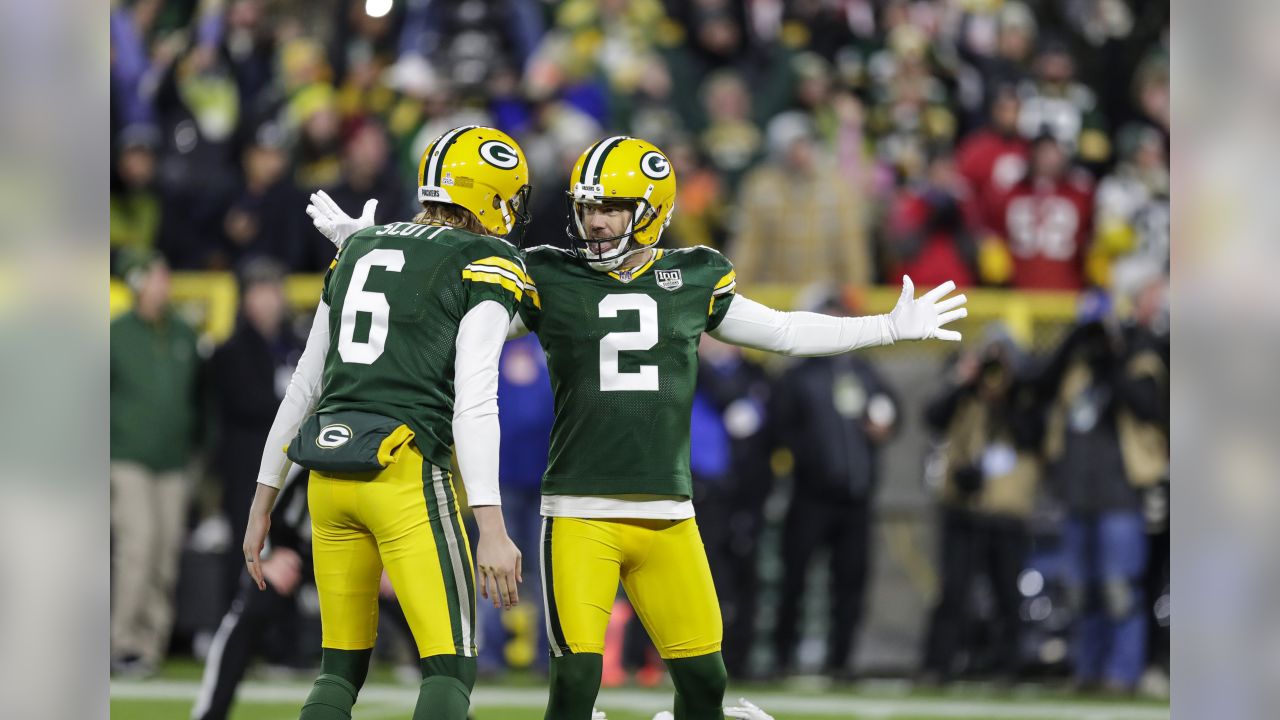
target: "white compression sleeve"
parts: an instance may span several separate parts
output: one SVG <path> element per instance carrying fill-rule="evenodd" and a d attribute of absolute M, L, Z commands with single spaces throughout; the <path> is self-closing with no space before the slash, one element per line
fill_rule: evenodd
<path fill-rule="evenodd" d="M 295 436 L 301 423 L 312 410 L 320 394 L 325 359 L 329 346 L 329 306 L 322 300 L 318 306 L 304 351 L 290 380 L 285 396 L 278 409 L 265 443 L 257 482 L 276 488 L 283 487 L 285 477 L 292 464 L 282 450 Z"/>
<path fill-rule="evenodd" d="M 740 295 L 735 295 L 721 324 L 710 334 L 717 339 L 731 344 L 795 356 L 818 356 L 838 354 L 858 348 L 892 344 L 893 338 L 888 316 L 838 317 L 808 312 L 783 312 L 770 308 Z"/>
<path fill-rule="evenodd" d="M 471 506 L 501 505 L 498 474 L 500 434 L 497 403 L 498 363 L 510 322 L 506 309 L 494 301 L 484 301 L 472 308 L 461 321 L 456 342 L 455 391 L 453 430 L 459 469 Z"/>

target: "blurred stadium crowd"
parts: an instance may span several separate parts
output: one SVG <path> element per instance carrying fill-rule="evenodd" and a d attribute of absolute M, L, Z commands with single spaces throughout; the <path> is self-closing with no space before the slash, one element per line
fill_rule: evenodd
<path fill-rule="evenodd" d="M 534 169 L 534 222 L 529 241 L 556 244 L 563 240 L 563 177 L 580 151 L 604 133 L 627 132 L 654 141 L 673 158 L 680 181 L 679 211 L 668 242 L 711 245 L 731 251 L 743 281 L 893 283 L 905 270 L 922 286 L 950 277 L 959 284 L 1075 289 L 1091 284 L 1129 288 L 1168 266 L 1169 89 L 1166 3 L 1113 0 L 970 1 L 670 1 L 416 0 L 392 3 L 379 18 L 368 14 L 365 2 L 140 1 L 116 6 L 112 18 L 112 128 L 115 145 L 111 224 L 112 248 L 158 247 L 175 269 L 230 269 L 249 256 L 269 255 L 297 273 L 323 271 L 331 254 L 296 210 L 316 187 L 354 211 L 368 196 L 380 198 L 379 221 L 410 217 L 420 150 L 444 129 L 467 123 L 494 124 L 520 140 Z"/>
<path fill-rule="evenodd" d="M 843 678 L 866 666 L 855 647 L 877 563 L 881 474 L 923 476 L 937 503 L 938 568 L 926 617 L 908 669 L 929 680 L 1071 669 L 1078 684 L 1133 690 L 1149 666 L 1168 666 L 1168 418 L 1169 124 L 1168 3 L 1148 0 L 564 0 L 336 0 L 139 0 L 111 3 L 112 162 L 110 227 L 113 270 L 135 292 L 134 309 L 112 324 L 113 650 L 117 672 L 146 674 L 167 655 L 176 622 L 179 648 L 213 632 L 238 591 L 243 531 L 262 443 L 301 347 L 287 316 L 283 275 L 324 271 L 334 253 L 302 214 L 308 192 L 324 187 L 348 213 L 377 197 L 379 223 L 412 217 L 418 158 L 430 139 L 457 124 L 492 124 L 519 139 L 533 168 L 533 219 L 522 239 L 526 245 L 565 242 L 565 178 L 576 155 L 605 133 L 646 137 L 669 153 L 679 180 L 678 210 L 664 242 L 719 247 L 734 261 L 744 295 L 756 284 L 818 285 L 801 296 L 807 309 L 857 313 L 859 290 L 910 274 L 920 288 L 951 279 L 963 286 L 1081 292 L 1079 320 L 1042 347 L 1022 347 L 1000 327 L 972 328 L 960 354 L 894 373 L 899 353 L 805 360 L 780 369 L 708 340 L 693 414 L 695 501 L 725 612 L 727 666 L 736 678 L 816 671 Z M 536 557 L 536 495 L 551 413 L 545 366 L 535 341 L 508 344 L 502 369 L 503 476 L 508 522 L 527 559 Z M 235 271 L 242 290 L 236 332 L 208 358 L 169 306 L 169 269 Z M 485 620 L 487 671 L 541 664 L 538 613 Z M 276 657 L 304 663 L 297 603 L 270 608 Z M 608 683 L 648 665 L 642 635 L 620 621 Z M 879 458 L 905 425 L 923 422 L 930 439 L 897 468 Z M 821 557 L 829 590 L 815 607 L 804 590 L 811 559 Z M 276 582 L 292 597 L 306 575 L 305 550 Z M 278 524 L 303 529 L 291 545 L 306 546 L 305 515 Z M 219 528 L 193 507 L 224 510 Z"/>

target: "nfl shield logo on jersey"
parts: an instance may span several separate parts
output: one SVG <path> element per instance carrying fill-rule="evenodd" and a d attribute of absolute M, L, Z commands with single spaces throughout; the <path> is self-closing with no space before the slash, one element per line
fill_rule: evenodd
<path fill-rule="evenodd" d="M 678 268 L 671 270 L 655 270 L 656 281 L 658 286 L 669 291 L 673 291 L 678 289 L 683 286 L 681 272 Z"/>

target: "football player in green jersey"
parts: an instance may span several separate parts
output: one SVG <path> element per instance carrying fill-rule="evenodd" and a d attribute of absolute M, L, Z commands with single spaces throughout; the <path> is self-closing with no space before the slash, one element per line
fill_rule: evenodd
<path fill-rule="evenodd" d="M 268 436 L 244 547 L 247 568 L 260 589 L 265 588 L 260 559 L 272 507 L 290 460 L 312 470 L 308 489 L 315 575 L 322 621 L 322 671 L 302 709 L 301 720 L 348 720 L 365 676 L 376 635 L 379 580 L 386 569 L 417 643 L 423 680 L 414 719 L 464 720 L 475 679 L 475 573 L 449 470 L 453 445 L 481 535 L 476 552 L 481 594 L 508 608 L 516 603 L 522 560 L 504 525 L 498 488 L 497 360 L 516 306 L 538 301 L 517 250 L 502 239 L 522 221 L 529 187 L 525 155 L 509 136 L 491 128 L 468 126 L 446 132 L 428 147 L 420 164 L 418 197 L 424 209 L 413 221 L 374 226 L 372 202 L 350 228 L 359 227 L 327 272 L 312 333 Z"/>
<path fill-rule="evenodd" d="M 689 467 L 690 413 L 695 389 L 698 342 L 702 332 L 736 345 L 800 356 L 825 355 L 912 339 L 960 340 L 960 333 L 941 327 L 966 315 L 964 295 L 947 298 L 955 284 L 947 282 L 916 300 L 909 277 L 895 308 L 887 315 L 847 318 L 773 310 L 737 294 L 734 267 L 720 252 L 704 247 L 664 251 L 656 246 L 675 209 L 676 181 L 670 162 L 658 148 L 643 140 L 619 135 L 599 141 L 582 154 L 572 171 L 569 190 L 571 251 L 542 245 L 525 252 L 525 261 L 540 302 L 522 302 L 510 334 L 535 331 L 547 355 L 556 408 L 548 464 L 542 487 L 544 526 L 541 554 L 545 613 L 552 656 L 548 719 L 587 720 L 599 688 L 605 631 L 619 580 L 668 667 L 675 686 L 675 717 L 679 720 L 722 719 L 726 676 L 720 652 L 723 622 L 694 516 Z M 330 222 L 351 221 L 339 212 Z"/>

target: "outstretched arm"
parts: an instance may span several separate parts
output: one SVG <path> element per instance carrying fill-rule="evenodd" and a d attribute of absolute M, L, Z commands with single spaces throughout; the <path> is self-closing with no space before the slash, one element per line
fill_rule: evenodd
<path fill-rule="evenodd" d="M 896 306 L 889 314 L 860 317 L 839 317 L 807 312 L 780 312 L 739 295 L 735 296 L 722 322 L 710 334 L 717 339 L 731 344 L 795 356 L 817 356 L 838 354 L 859 348 L 891 344 L 899 340 L 936 338 L 951 341 L 960 341 L 961 333 L 941 328 L 947 323 L 967 316 L 964 294 L 942 299 L 956 287 L 950 280 L 918 299 L 914 298 L 914 287 L 909 277 L 904 277 L 903 291 Z"/>
<path fill-rule="evenodd" d="M 886 315 L 862 317 L 838 317 L 809 312 L 784 312 L 773 309 L 737 294 L 733 299 L 724 320 L 710 334 L 717 339 L 731 344 L 795 356 L 818 356 L 838 354 L 862 347 L 875 346 L 892 343 L 892 338 Z"/>

